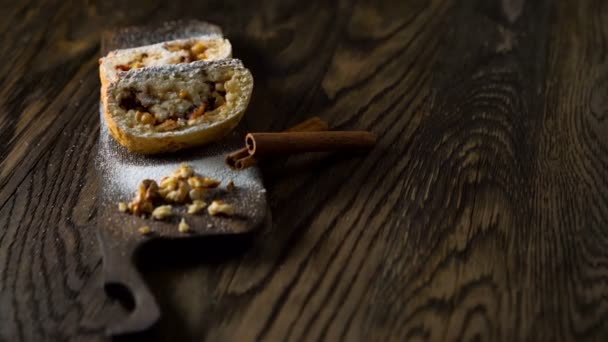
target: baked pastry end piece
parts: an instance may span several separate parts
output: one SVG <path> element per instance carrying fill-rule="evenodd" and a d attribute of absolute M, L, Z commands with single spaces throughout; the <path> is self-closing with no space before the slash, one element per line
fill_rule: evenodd
<path fill-rule="evenodd" d="M 100 77 L 103 89 L 109 84 L 118 80 L 123 72 L 140 68 L 173 64 L 188 63 L 203 60 L 217 60 L 232 57 L 232 48 L 230 42 L 220 36 L 211 35 L 205 36 L 182 39 L 158 43 L 156 44 L 112 51 L 100 59 Z"/>
<path fill-rule="evenodd" d="M 190 63 L 135 69 L 124 72 L 119 80 L 109 85 L 104 94 L 104 116 L 113 137 L 120 143 L 131 151 L 147 154 L 175 151 L 183 148 L 202 145 L 220 139 L 236 127 L 242 117 L 249 102 L 253 87 L 253 79 L 250 72 L 236 59 L 225 59 L 216 61 L 202 61 Z"/>

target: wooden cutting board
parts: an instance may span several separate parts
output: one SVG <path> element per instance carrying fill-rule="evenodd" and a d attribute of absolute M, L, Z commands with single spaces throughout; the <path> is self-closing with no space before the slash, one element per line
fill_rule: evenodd
<path fill-rule="evenodd" d="M 103 255 L 104 282 L 107 286 L 124 288 L 132 295 L 134 307 L 128 317 L 109 326 L 107 330 L 109 336 L 135 332 L 147 329 L 159 319 L 160 313 L 157 303 L 140 276 L 134 262 L 138 250 L 151 240 L 199 238 L 210 235 L 242 234 L 251 232 L 261 225 L 266 215 L 266 196 L 259 170 L 255 166 L 242 171 L 234 171 L 225 166 L 225 155 L 243 145 L 243 132 L 238 128 L 222 141 L 207 146 L 161 156 L 145 156 L 132 153 L 120 145 L 110 136 L 101 111 L 101 127 L 96 165 L 101 186 L 98 221 L 98 235 Z M 185 215 L 185 208 L 179 208 L 179 214 L 166 221 L 156 221 L 119 212 L 117 205 L 118 201 L 128 202 L 133 196 L 139 183 L 144 179 L 159 179 L 177 169 L 181 163 L 187 163 L 199 174 L 221 180 L 221 186 L 211 194 L 208 203 L 216 197 L 234 205 L 237 213 L 232 217 L 212 217 L 205 212 L 197 215 Z M 220 27 L 197 21 L 167 23 L 159 27 L 130 28 L 106 33 L 102 40 L 102 55 L 112 50 L 155 43 L 167 40 L 185 38 L 208 33 L 222 34 Z M 185 217 L 191 228 L 191 233 L 180 233 L 177 228 L 181 217 Z M 148 225 L 154 233 L 145 236 L 138 233 L 138 227 Z M 236 185 L 234 191 L 227 191 L 226 185 L 231 181 Z"/>

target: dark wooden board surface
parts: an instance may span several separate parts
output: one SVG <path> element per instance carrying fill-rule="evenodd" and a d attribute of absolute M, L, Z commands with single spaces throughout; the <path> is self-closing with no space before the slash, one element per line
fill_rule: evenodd
<path fill-rule="evenodd" d="M 262 170 L 272 214 L 272 224 L 252 239 L 216 239 L 179 244 L 151 245 L 139 255 L 142 272 L 165 314 L 157 326 L 139 338 L 146 340 L 330 340 L 502 340 L 559 341 L 608 339 L 608 34 L 608 5 L 604 1 L 528 0 L 272 1 L 244 3 L 229 0 L 209 2 L 111 1 L 3 1 L 0 10 L 0 214 L 0 341 L 103 340 L 106 323 L 128 314 L 121 304 L 107 297 L 102 287 L 101 259 L 95 236 L 98 186 L 93 165 L 99 131 L 97 62 L 101 31 L 118 26 L 184 18 L 199 18 L 220 24 L 257 81 L 251 105 L 258 116 L 245 118 L 250 130 L 279 130 L 316 114 L 340 129 L 369 129 L 379 135 L 378 147 L 365 157 L 302 156 L 265 165 Z"/>
<path fill-rule="evenodd" d="M 162 314 L 156 301 L 137 270 L 135 263 L 138 252 L 155 239 L 200 239 L 205 236 L 220 235 L 251 234 L 262 226 L 267 211 L 266 190 L 263 185 L 261 174 L 258 165 L 239 171 L 226 167 L 225 156 L 243 146 L 245 133 L 241 124 L 220 141 L 212 144 L 173 153 L 150 156 L 136 154 L 126 149 L 112 138 L 104 118 L 103 107 L 100 102 L 100 126 L 96 164 L 99 193 L 97 204 L 97 230 L 103 261 L 103 277 L 106 288 L 119 288 L 128 295 L 132 302 L 129 315 L 109 323 L 106 330 L 112 336 L 138 333 L 149 328 L 156 323 Z M 179 169 L 184 162 L 197 174 L 217 180 L 222 184 L 209 192 L 207 202 L 220 198 L 235 207 L 235 215 L 215 217 L 207 214 L 187 215 L 185 205 L 174 206 L 172 218 L 160 221 L 119 212 L 117 208 L 117 201 L 129 201 L 142 179 L 154 179 L 158 181 Z M 221 35 L 221 28 L 205 22 L 189 20 L 178 20 L 165 23 L 159 27 L 147 25 L 109 31 L 102 36 L 101 55 L 105 55 L 112 50 L 129 48 L 176 39 L 180 39 L 212 34 Z M 177 227 L 181 219 L 185 219 L 191 230 L 186 234 L 178 231 Z M 140 234 L 137 229 L 147 225 L 152 233 L 145 235 Z M 231 192 L 226 189 L 230 181 L 235 186 Z M 250 111 L 250 115 L 259 115 Z"/>

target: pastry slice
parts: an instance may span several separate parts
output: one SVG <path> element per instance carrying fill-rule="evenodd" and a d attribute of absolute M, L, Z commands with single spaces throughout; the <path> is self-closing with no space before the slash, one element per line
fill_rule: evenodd
<path fill-rule="evenodd" d="M 103 32 L 102 47 L 102 51 L 106 54 L 112 50 L 123 49 L 154 44 L 161 42 L 211 35 L 220 37 L 224 34 L 219 26 L 206 22 L 194 19 L 180 19 L 160 23 L 154 22 L 141 26 L 130 26 Z"/>
<path fill-rule="evenodd" d="M 106 56 L 100 59 L 100 77 L 103 91 L 111 83 L 117 81 L 122 73 L 133 69 L 137 69 L 145 67 L 186 63 L 203 60 L 217 60 L 231 57 L 232 53 L 231 43 L 218 34 L 211 34 L 185 39 L 179 39 L 155 44 L 132 48 L 112 51 Z"/>
<path fill-rule="evenodd" d="M 102 94 L 102 101 L 104 108 L 104 117 L 112 135 L 118 142 L 132 151 L 145 154 L 151 154 L 174 151 L 184 148 L 201 145 L 218 140 L 234 129 L 242 117 L 249 102 L 253 87 L 253 79 L 251 74 L 238 59 L 224 59 L 215 61 L 206 61 L 132 69 L 122 73 L 118 80 L 110 84 Z"/>

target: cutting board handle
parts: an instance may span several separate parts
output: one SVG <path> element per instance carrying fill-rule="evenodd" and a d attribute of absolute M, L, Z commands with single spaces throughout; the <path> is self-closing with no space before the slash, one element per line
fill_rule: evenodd
<path fill-rule="evenodd" d="M 110 336 L 114 336 L 128 334 L 142 331 L 147 329 L 154 325 L 160 318 L 160 311 L 157 302 L 142 278 L 134 262 L 134 248 L 129 248 L 132 246 L 121 246 L 122 253 L 116 253 L 116 246 L 112 246 L 113 252 L 107 252 L 109 246 L 106 245 L 107 239 L 102 239 L 103 257 L 103 266 L 104 282 L 106 290 L 111 297 L 119 297 L 130 311 L 129 315 L 119 321 L 111 322 L 106 329 L 106 333 Z"/>

